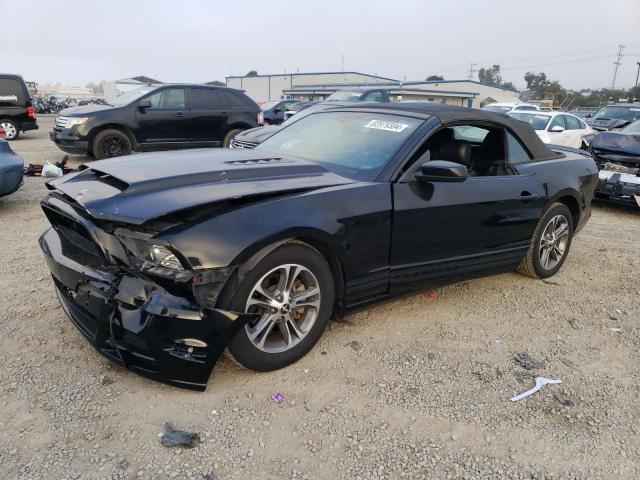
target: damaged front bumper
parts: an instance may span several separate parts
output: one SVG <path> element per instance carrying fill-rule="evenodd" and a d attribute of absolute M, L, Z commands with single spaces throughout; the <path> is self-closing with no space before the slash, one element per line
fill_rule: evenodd
<path fill-rule="evenodd" d="M 218 309 L 200 308 L 195 302 L 169 292 L 153 280 L 133 274 L 129 270 L 113 268 L 100 268 L 84 265 L 66 255 L 68 248 L 65 244 L 66 240 L 57 229 L 51 228 L 42 235 L 40 243 L 53 278 L 60 304 L 71 320 L 87 340 L 103 355 L 130 370 L 149 378 L 175 386 L 202 391 L 206 388 L 208 379 L 218 359 L 234 335 L 248 323 L 255 320 L 256 315 L 234 313 Z"/>
<path fill-rule="evenodd" d="M 640 207 L 640 169 L 632 168 L 607 163 L 599 173 L 599 182 L 595 194 L 597 198 L 613 202 L 627 205 Z"/>

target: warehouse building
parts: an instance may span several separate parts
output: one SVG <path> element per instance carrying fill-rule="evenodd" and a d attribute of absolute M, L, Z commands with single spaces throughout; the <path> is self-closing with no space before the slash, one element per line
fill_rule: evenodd
<path fill-rule="evenodd" d="M 337 90 L 357 87 L 366 88 L 379 87 L 388 89 L 394 101 L 430 101 L 478 108 L 492 102 L 519 102 L 519 91 L 487 84 L 472 80 L 414 81 L 403 81 L 356 72 L 317 72 L 307 73 L 226 77 L 227 86 L 243 90 L 258 103 L 283 99 L 320 101 Z"/>

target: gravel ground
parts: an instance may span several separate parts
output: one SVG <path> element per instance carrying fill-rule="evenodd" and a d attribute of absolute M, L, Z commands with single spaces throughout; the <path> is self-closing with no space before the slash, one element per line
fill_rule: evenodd
<path fill-rule="evenodd" d="M 548 281 L 536 281 L 514 273 L 474 280 L 377 304 L 332 324 L 314 350 L 297 364 L 278 372 L 262 374 L 246 371 L 227 360 L 220 361 L 205 393 L 188 392 L 149 381 L 109 363 L 88 345 L 60 309 L 36 239 L 48 225 L 37 203 L 45 194 L 43 178 L 27 178 L 20 191 L 0 201 L 0 395 L 0 473 L 9 479 L 123 478 L 234 479 L 256 478 L 331 479 L 504 479 L 640 479 L 640 371 L 639 366 L 640 212 L 598 204 L 588 225 L 573 243 L 571 254 L 560 273 Z M 53 118 L 42 116 L 38 132 L 29 132 L 12 144 L 27 162 L 59 161 L 64 156 L 46 139 Z M 166 448 L 157 440 L 165 422 L 201 434 L 201 443 L 194 449 Z M 550 385 L 525 400 L 510 403 L 509 398 L 533 385 L 534 375 L 563 379 L 562 385 Z M 542 363 L 530 371 L 513 359 L 522 352 Z M 276 390 L 284 396 L 280 405 L 270 398 Z"/>

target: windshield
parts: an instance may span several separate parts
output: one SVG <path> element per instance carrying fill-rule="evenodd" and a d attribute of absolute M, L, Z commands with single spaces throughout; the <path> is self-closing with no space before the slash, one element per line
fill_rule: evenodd
<path fill-rule="evenodd" d="M 279 104 L 281 102 L 274 101 L 276 102 L 267 102 L 260 105 L 261 110 L 264 111 L 269 110 Z"/>
<path fill-rule="evenodd" d="M 159 87 L 153 86 L 144 86 L 124 93 L 112 99 L 108 100 L 109 104 L 113 106 L 125 106 L 158 88 Z"/>
<path fill-rule="evenodd" d="M 640 106 L 635 107 L 627 106 L 606 106 L 597 111 L 593 116 L 591 120 L 604 119 L 611 119 L 631 121 L 640 118 Z"/>
<path fill-rule="evenodd" d="M 630 135 L 640 135 L 640 120 L 638 120 L 630 124 L 621 130 L 621 134 L 622 133 Z"/>
<path fill-rule="evenodd" d="M 511 111 L 512 107 L 508 106 L 487 106 L 483 107 L 483 110 L 500 113 L 505 113 Z"/>
<path fill-rule="evenodd" d="M 358 101 L 362 94 L 362 92 L 356 91 L 336 91 L 325 99 L 325 101 Z"/>
<path fill-rule="evenodd" d="M 256 150 L 262 150 L 278 155 L 292 155 L 323 164 L 326 168 L 342 175 L 361 180 L 373 181 L 396 150 L 417 127 L 421 124 L 422 120 L 402 116 L 360 112 L 318 112 L 307 116 L 279 131 L 256 147 Z"/>
<path fill-rule="evenodd" d="M 551 117 L 547 115 L 543 115 L 530 113 L 520 113 L 510 112 L 508 115 L 518 120 L 529 123 L 533 128 L 535 130 L 545 130 L 548 123 Z"/>

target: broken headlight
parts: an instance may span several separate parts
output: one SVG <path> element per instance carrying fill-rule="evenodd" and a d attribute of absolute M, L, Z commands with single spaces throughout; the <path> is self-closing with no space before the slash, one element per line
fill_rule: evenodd
<path fill-rule="evenodd" d="M 174 253 L 167 248 L 163 246 L 159 245 L 150 245 L 149 250 L 149 256 L 151 260 L 156 266 L 173 269 L 180 270 L 184 270 L 184 268 Z"/>

